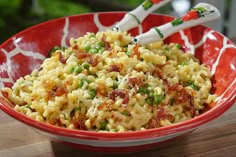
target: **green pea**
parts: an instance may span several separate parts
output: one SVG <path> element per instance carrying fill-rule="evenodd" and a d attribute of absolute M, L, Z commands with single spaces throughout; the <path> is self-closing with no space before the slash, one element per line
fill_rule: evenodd
<path fill-rule="evenodd" d="M 88 70 L 90 66 L 90 64 L 86 62 L 82 64 L 83 68 Z"/>
<path fill-rule="evenodd" d="M 179 49 L 181 49 L 181 45 L 180 44 L 176 44 L 176 47 Z"/>
<path fill-rule="evenodd" d="M 96 46 L 98 48 L 105 47 L 105 43 L 103 42 L 98 42 Z"/>
<path fill-rule="evenodd" d="M 90 99 L 94 99 L 94 98 L 96 95 L 96 90 L 95 89 L 91 89 L 89 90 L 90 98 Z"/>
<path fill-rule="evenodd" d="M 188 65 L 188 63 L 189 62 L 184 61 L 179 64 L 183 66 Z"/>
<path fill-rule="evenodd" d="M 100 124 L 100 128 L 101 130 L 105 130 L 106 128 L 107 122 L 101 122 Z"/>
<path fill-rule="evenodd" d="M 162 101 L 164 97 L 163 95 L 156 95 L 155 97 L 154 95 L 154 100 L 155 104 L 160 104 Z"/>
<path fill-rule="evenodd" d="M 113 81 L 113 86 L 112 87 L 113 89 L 117 89 L 118 87 L 118 83 L 115 81 Z"/>
<path fill-rule="evenodd" d="M 89 51 L 91 54 L 95 54 L 99 52 L 98 51 L 96 48 L 94 48 Z"/>
<path fill-rule="evenodd" d="M 70 70 L 71 75 L 74 71 L 76 69 L 74 68 L 76 67 L 71 67 Z"/>
<path fill-rule="evenodd" d="M 84 50 L 86 50 L 84 51 L 88 53 L 90 51 L 91 47 L 92 46 L 89 45 L 85 46 Z"/>
<path fill-rule="evenodd" d="M 85 69 L 81 66 L 79 65 L 75 67 L 74 72 L 76 72 L 76 74 L 82 73 L 81 72 Z"/>
<path fill-rule="evenodd" d="M 55 51 L 62 49 L 58 46 L 56 46 L 54 47 L 50 50 L 48 55 L 50 56 L 48 57 L 51 57 L 53 53 L 57 52 Z"/>
<path fill-rule="evenodd" d="M 147 84 L 145 85 L 140 87 L 138 91 L 138 93 L 148 94 L 150 92 L 149 87 L 149 85 Z"/>
<path fill-rule="evenodd" d="M 96 37 L 95 34 L 90 34 L 89 38 L 95 38 Z"/>
<path fill-rule="evenodd" d="M 149 97 L 145 99 L 145 101 L 147 104 L 152 106 L 153 105 L 153 101 L 151 97 Z"/>

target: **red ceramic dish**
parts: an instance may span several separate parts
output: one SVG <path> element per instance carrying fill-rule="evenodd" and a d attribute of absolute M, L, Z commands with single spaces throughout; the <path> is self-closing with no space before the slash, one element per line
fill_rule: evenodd
<path fill-rule="evenodd" d="M 218 96 L 216 104 L 210 106 L 199 116 L 190 120 L 180 123 L 165 127 L 140 131 L 120 133 L 102 133 L 62 128 L 39 122 L 27 117 L 22 114 L 15 111 L 10 103 L 8 102 L 0 95 L 0 108 L 10 116 L 49 136 L 54 140 L 78 147 L 78 148 L 95 151 L 112 152 L 138 151 L 152 148 L 156 146 L 183 136 L 197 128 L 221 115 L 235 103 L 236 85 L 236 45 L 224 36 L 217 32 L 209 28 L 202 26 L 198 26 L 180 32 L 173 35 L 166 39 L 165 42 L 175 42 L 181 44 L 185 50 L 194 50 L 195 56 L 208 66 L 214 75 L 212 82 L 214 87 L 212 92 Z M 34 26 L 15 35 L 9 39 L 0 46 L 0 88 L 7 86 L 11 87 L 16 79 L 29 73 L 34 69 L 40 65 L 47 56 L 50 49 L 55 46 L 65 46 L 69 45 L 69 39 L 72 37 L 76 38 L 83 35 L 87 32 L 96 32 L 111 27 L 124 16 L 124 12 L 111 12 L 109 13 L 95 13 L 66 17 L 50 21 Z M 141 26 L 130 31 L 131 35 L 135 35 L 139 32 L 145 32 L 151 28 L 171 21 L 174 17 L 152 14 L 145 20 Z"/>

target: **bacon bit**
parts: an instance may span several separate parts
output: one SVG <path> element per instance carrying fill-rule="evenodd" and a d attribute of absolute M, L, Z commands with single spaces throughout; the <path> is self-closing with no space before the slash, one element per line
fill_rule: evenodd
<path fill-rule="evenodd" d="M 67 88 L 66 90 L 65 86 L 58 87 L 54 86 L 51 91 L 48 91 L 47 98 L 46 96 L 47 100 L 48 100 L 56 96 L 61 96 L 68 93 Z"/>
<path fill-rule="evenodd" d="M 174 100 L 178 102 L 178 103 L 182 103 L 187 101 L 189 100 L 189 96 L 190 96 L 185 89 L 186 88 L 184 88 L 180 85 L 172 85 L 168 87 L 167 88 L 167 92 L 168 94 L 172 92 L 175 92 Z"/>
<path fill-rule="evenodd" d="M 167 114 L 166 117 L 170 122 L 173 122 L 175 119 L 175 117 L 171 114 Z"/>
<path fill-rule="evenodd" d="M 58 88 L 57 89 L 55 93 L 55 96 L 61 96 L 68 93 L 67 89 L 63 86 L 62 86 Z"/>
<path fill-rule="evenodd" d="M 177 85 L 168 85 L 166 89 L 166 93 L 169 94 L 172 92 L 176 91 L 177 89 Z"/>
<path fill-rule="evenodd" d="M 95 119 L 91 119 L 90 122 L 90 123 L 92 127 L 95 123 Z M 85 130 L 86 130 L 86 129 L 85 128 Z"/>
<path fill-rule="evenodd" d="M 187 92 L 183 87 L 178 86 L 176 94 L 174 99 L 178 102 L 181 103 L 185 102 L 189 100 L 189 96 L 190 96 Z"/>
<path fill-rule="evenodd" d="M 135 44 L 134 48 L 133 49 L 134 52 L 131 54 L 131 57 L 134 57 L 136 54 L 138 61 L 140 58 L 140 53 L 138 49 L 139 49 L 139 44 Z"/>
<path fill-rule="evenodd" d="M 53 97 L 55 97 L 55 92 L 52 91 L 48 91 L 47 94 L 46 99 L 49 100 Z"/>
<path fill-rule="evenodd" d="M 100 104 L 99 105 L 97 108 L 99 110 L 101 110 L 107 106 L 107 104 L 108 103 L 104 102 Z"/>
<path fill-rule="evenodd" d="M 119 63 L 118 64 L 114 64 L 110 66 L 110 69 L 108 69 L 108 72 L 113 72 L 111 71 L 120 72 L 122 70 L 123 66 L 123 64 Z"/>
<path fill-rule="evenodd" d="M 110 52 L 109 50 L 108 57 L 112 57 L 114 53 L 114 50 L 111 50 Z"/>
<path fill-rule="evenodd" d="M 156 128 L 159 126 L 158 122 L 153 118 L 149 120 L 147 128 L 149 129 Z"/>
<path fill-rule="evenodd" d="M 84 52 L 76 52 L 75 55 L 78 59 L 82 59 L 87 58 L 91 56 L 92 55 Z"/>
<path fill-rule="evenodd" d="M 191 105 L 186 109 L 189 110 L 192 116 L 192 117 L 196 116 L 196 114 L 194 104 L 194 97 L 188 93 L 185 89 L 185 88 L 180 85 L 171 85 L 173 86 L 169 86 L 167 89 L 167 93 L 170 94 L 172 92 L 174 92 L 175 93 L 174 98 L 175 101 L 180 104 L 183 103 L 187 102 L 188 103 Z"/>
<path fill-rule="evenodd" d="M 59 56 L 59 61 L 63 64 L 65 64 L 68 58 L 69 57 L 64 57 L 60 51 Z"/>
<path fill-rule="evenodd" d="M 76 128 L 82 130 L 87 130 L 87 129 L 84 122 L 85 122 L 86 118 L 87 117 L 83 114 L 78 113 L 80 112 L 75 112 L 74 116 L 72 118 L 72 122 L 74 126 L 74 128 Z"/>
<path fill-rule="evenodd" d="M 113 100 L 114 101 L 116 100 L 116 96 L 117 97 L 123 98 L 123 102 L 122 103 L 127 105 L 129 101 L 129 96 L 127 91 L 120 89 L 115 89 L 117 90 L 113 90 L 109 95 L 109 98 Z"/>
<path fill-rule="evenodd" d="M 74 50 L 78 50 L 79 48 L 77 44 L 76 44 L 74 45 L 73 45 L 72 49 Z"/>
<path fill-rule="evenodd" d="M 103 110 L 101 109 L 106 108 L 110 110 L 111 110 L 114 103 L 114 101 L 106 101 L 100 104 L 99 105 L 97 108 L 99 110 Z M 113 116 L 114 116 L 114 115 L 113 114 Z"/>
<path fill-rule="evenodd" d="M 158 121 L 163 120 L 165 120 L 167 116 L 167 113 L 166 115 L 165 111 L 163 107 L 160 107 L 157 111 L 156 117 Z"/>
<path fill-rule="evenodd" d="M 162 74 L 162 68 L 166 65 L 170 64 L 171 63 L 167 62 L 164 64 L 156 64 L 154 70 L 152 71 L 152 75 L 156 77 L 158 77 L 162 79 L 163 79 Z"/>
<path fill-rule="evenodd" d="M 128 81 L 131 85 L 131 86 L 135 87 L 133 86 L 138 86 L 139 87 L 144 85 L 145 83 L 142 78 L 135 77 L 137 78 L 129 78 Z"/>
<path fill-rule="evenodd" d="M 53 125 L 60 126 L 62 126 L 62 121 L 58 118 L 53 119 L 49 120 L 49 123 Z"/>
<path fill-rule="evenodd" d="M 110 43 L 106 41 L 106 37 L 107 38 L 105 34 L 103 34 L 102 39 L 101 39 L 104 44 L 105 42 L 105 50 L 110 50 L 111 48 L 111 47 Z"/>
<path fill-rule="evenodd" d="M 99 62 L 99 56 L 97 55 L 90 55 L 88 59 L 88 63 L 92 66 L 94 67 L 95 65 L 96 67 Z"/>
<path fill-rule="evenodd" d="M 155 78 L 156 77 L 162 78 L 162 71 L 159 67 L 155 67 L 153 71 L 152 70 L 152 74 Z"/>
<path fill-rule="evenodd" d="M 96 91 L 99 96 L 104 96 L 104 98 L 107 94 L 107 88 L 105 84 L 103 83 L 98 83 L 98 86 Z"/>

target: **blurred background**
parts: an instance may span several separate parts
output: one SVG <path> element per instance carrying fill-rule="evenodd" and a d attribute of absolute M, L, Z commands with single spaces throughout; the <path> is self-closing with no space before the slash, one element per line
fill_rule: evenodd
<path fill-rule="evenodd" d="M 0 44 L 10 37 L 16 33 L 36 24 L 52 19 L 61 17 L 66 16 L 84 13 L 104 11 L 128 11 L 133 9 L 142 3 L 145 0 L 0 0 Z M 235 18 L 233 15 L 236 15 L 236 0 L 172 0 L 172 1 L 157 11 L 156 13 L 173 15 L 174 16 L 180 16 L 190 9 L 194 5 L 199 2 L 205 2 L 210 3 L 216 6 L 220 11 L 222 15 L 222 19 L 207 25 L 218 31 L 231 38 L 236 37 L 236 32 L 233 27 L 236 25 Z"/>

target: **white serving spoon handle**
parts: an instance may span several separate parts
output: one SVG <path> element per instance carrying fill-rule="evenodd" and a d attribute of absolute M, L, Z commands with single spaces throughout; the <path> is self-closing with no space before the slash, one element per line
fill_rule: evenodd
<path fill-rule="evenodd" d="M 181 30 L 195 26 L 201 24 L 212 21 L 216 19 L 220 18 L 220 13 L 217 8 L 209 4 L 205 3 L 200 3 L 197 5 L 188 12 L 183 16 L 179 18 L 177 18 L 170 22 L 160 26 L 152 28 L 147 32 L 139 35 L 133 38 L 133 42 L 135 43 L 139 43 L 140 45 L 144 45 L 150 43 L 155 42 L 159 40 L 162 40 L 175 33 Z"/>
<path fill-rule="evenodd" d="M 117 23 L 113 29 L 117 31 L 127 31 L 139 25 L 149 14 L 167 3 L 171 1 L 172 0 L 145 0 L 143 3 L 133 10 L 125 14 L 125 15 L 121 21 Z"/>

